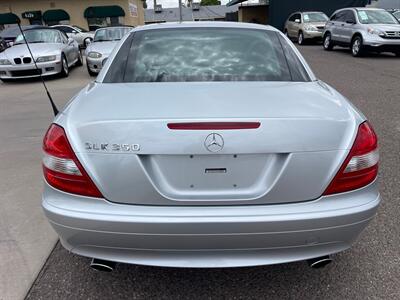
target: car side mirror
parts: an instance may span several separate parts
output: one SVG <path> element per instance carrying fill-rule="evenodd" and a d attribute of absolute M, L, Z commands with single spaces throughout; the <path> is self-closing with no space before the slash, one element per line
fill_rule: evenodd
<path fill-rule="evenodd" d="M 70 38 L 68 38 L 68 45 L 72 45 L 74 43 L 74 39 Z"/>
<path fill-rule="evenodd" d="M 295 19 L 295 23 L 296 23 L 300 24 L 301 22 L 301 20 L 299 19 Z"/>

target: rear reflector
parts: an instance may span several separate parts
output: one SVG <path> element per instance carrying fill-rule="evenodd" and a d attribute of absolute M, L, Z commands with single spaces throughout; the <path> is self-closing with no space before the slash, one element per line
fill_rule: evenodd
<path fill-rule="evenodd" d="M 374 181 L 377 176 L 378 172 L 379 153 L 378 150 L 377 137 L 372 127 L 368 122 L 364 122 L 359 127 L 357 135 L 349 154 L 336 175 L 324 193 L 324 195 L 346 192 L 363 187 Z"/>
<path fill-rule="evenodd" d="M 195 122 L 193 123 L 168 123 L 167 125 L 169 129 L 176 130 L 230 130 L 251 129 L 256 129 L 260 127 L 260 122 Z"/>
<path fill-rule="evenodd" d="M 69 193 L 92 197 L 103 197 L 102 195 L 77 159 L 68 141 L 67 137 L 63 128 L 55 124 L 52 124 L 45 135 L 43 142 L 43 149 L 44 153 L 43 162 L 43 168 L 44 176 L 48 184 L 59 190 Z"/>

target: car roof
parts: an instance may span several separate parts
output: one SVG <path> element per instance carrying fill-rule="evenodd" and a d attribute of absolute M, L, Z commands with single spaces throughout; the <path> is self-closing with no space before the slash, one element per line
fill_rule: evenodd
<path fill-rule="evenodd" d="M 216 21 L 205 21 L 199 22 L 192 21 L 188 22 L 175 22 L 161 23 L 149 24 L 142 26 L 134 28 L 133 31 L 142 31 L 156 29 L 169 29 L 192 28 L 226 28 L 247 29 L 258 29 L 265 30 L 278 31 L 277 29 L 269 25 L 263 25 L 251 23 L 238 22 Z"/>

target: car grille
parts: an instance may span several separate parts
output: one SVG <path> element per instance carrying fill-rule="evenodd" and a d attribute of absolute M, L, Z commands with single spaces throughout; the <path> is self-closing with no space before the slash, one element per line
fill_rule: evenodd
<path fill-rule="evenodd" d="M 22 64 L 22 62 L 25 64 L 30 64 L 32 62 L 32 58 L 30 57 L 24 57 L 23 59 L 19 58 L 15 58 L 14 60 L 15 64 L 20 65 L 18 64 Z"/>
<path fill-rule="evenodd" d="M 384 38 L 391 39 L 400 39 L 400 31 L 386 31 L 385 34 Z"/>
<path fill-rule="evenodd" d="M 12 71 L 10 72 L 12 77 L 18 77 L 29 76 L 40 75 L 42 72 L 42 70 L 30 69 L 32 70 L 20 70 Z"/>
<path fill-rule="evenodd" d="M 321 31 L 325 29 L 325 26 L 317 26 L 317 29 Z"/>

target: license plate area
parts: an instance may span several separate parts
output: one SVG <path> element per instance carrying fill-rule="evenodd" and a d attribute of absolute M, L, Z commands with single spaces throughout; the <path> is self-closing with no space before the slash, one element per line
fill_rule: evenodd
<path fill-rule="evenodd" d="M 267 192 L 271 187 L 283 164 L 284 155 L 272 154 L 250 154 L 232 155 L 147 155 L 142 157 L 142 163 L 150 179 L 159 192 L 165 196 L 172 199 L 199 200 L 214 200 L 253 199 L 261 196 Z"/>

